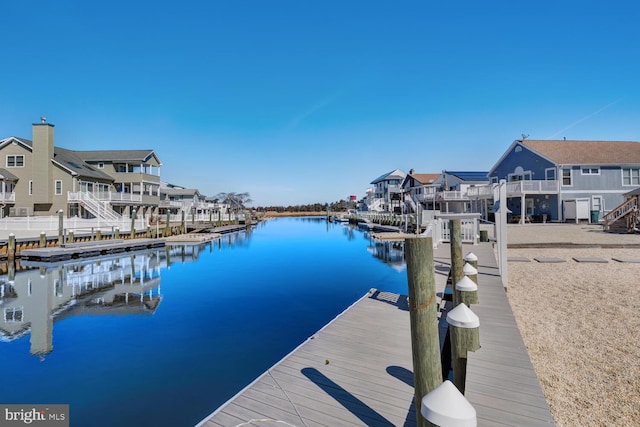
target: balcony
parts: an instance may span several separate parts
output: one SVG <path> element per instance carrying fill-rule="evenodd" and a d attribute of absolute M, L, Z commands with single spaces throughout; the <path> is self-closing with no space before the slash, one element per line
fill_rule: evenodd
<path fill-rule="evenodd" d="M 116 181 L 116 185 L 119 183 L 144 183 L 142 182 L 151 183 L 160 183 L 160 176 L 141 172 L 116 172 L 111 174 Z"/>
<path fill-rule="evenodd" d="M 507 196 L 527 194 L 553 194 L 558 193 L 560 188 L 558 180 L 524 180 L 507 183 Z"/>
<path fill-rule="evenodd" d="M 519 181 L 508 182 L 506 185 L 507 197 L 521 196 L 527 194 L 555 194 L 559 193 L 560 185 L 560 181 L 556 180 L 525 180 Z M 492 198 L 494 194 L 493 188 L 496 184 L 490 184 L 492 185 L 487 185 L 471 187 L 467 190 L 467 196 L 470 198 Z"/>
<path fill-rule="evenodd" d="M 16 198 L 15 192 L 3 192 L 5 193 L 0 193 L 0 203 L 15 203 L 15 196 Z"/>
<path fill-rule="evenodd" d="M 96 199 L 105 202 L 123 202 L 127 203 L 136 202 L 138 203 L 143 202 L 143 196 L 148 197 L 158 198 L 158 196 L 145 195 L 141 195 L 136 193 L 114 192 L 97 192 L 95 193 L 89 193 Z M 79 202 L 83 200 L 82 193 L 84 192 L 68 192 L 68 202 Z"/>

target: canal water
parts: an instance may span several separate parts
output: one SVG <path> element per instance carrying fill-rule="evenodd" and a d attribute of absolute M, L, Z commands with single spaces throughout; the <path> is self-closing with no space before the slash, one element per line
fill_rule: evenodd
<path fill-rule="evenodd" d="M 69 404 L 71 426 L 192 426 L 213 411 L 372 288 L 407 294 L 407 283 L 401 247 L 373 241 L 367 232 L 344 225 L 326 222 L 323 218 L 283 218 L 260 223 L 250 232 L 233 233 L 205 245 L 172 247 L 111 256 L 89 261 L 22 265 L 14 275 L 0 275 L 0 365 L 2 369 L 0 404 Z"/>

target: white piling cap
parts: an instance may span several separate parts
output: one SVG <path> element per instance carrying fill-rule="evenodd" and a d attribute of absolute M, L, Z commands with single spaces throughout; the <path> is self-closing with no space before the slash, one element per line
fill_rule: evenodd
<path fill-rule="evenodd" d="M 442 427 L 477 427 L 476 411 L 468 401 L 449 380 L 447 380 L 422 398 L 421 407 L 421 413 L 424 418 L 432 423 Z"/>
<path fill-rule="evenodd" d="M 478 270 L 470 264 L 469 263 L 465 263 L 465 264 L 463 267 L 463 274 L 466 276 L 472 275 L 476 275 L 478 274 Z"/>
<path fill-rule="evenodd" d="M 456 283 L 455 288 L 457 291 L 466 292 L 477 291 L 478 287 L 476 283 L 471 279 L 467 276 L 463 276 L 461 280 Z"/>
<path fill-rule="evenodd" d="M 447 321 L 450 326 L 453 326 L 467 329 L 474 328 L 478 328 L 480 324 L 478 316 L 469 308 L 463 303 L 460 304 L 447 313 Z"/>
<path fill-rule="evenodd" d="M 469 252 L 464 258 L 465 261 L 478 261 L 478 258 L 473 252 Z"/>

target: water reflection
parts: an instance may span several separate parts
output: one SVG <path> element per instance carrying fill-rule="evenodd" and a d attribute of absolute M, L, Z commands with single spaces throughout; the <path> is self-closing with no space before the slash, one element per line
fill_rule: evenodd
<path fill-rule="evenodd" d="M 377 240 L 370 237 L 369 233 L 365 233 L 369 238 L 369 244 L 366 250 L 376 258 L 388 265 L 397 272 L 403 272 L 406 268 L 406 264 L 404 256 L 404 241 L 387 241 Z"/>
<path fill-rule="evenodd" d="M 12 342 L 30 333 L 30 353 L 44 360 L 45 356 L 53 351 L 53 322 L 71 316 L 130 315 L 151 315 L 155 313 L 163 298 L 160 285 L 161 271 L 176 263 L 196 262 L 204 251 L 211 252 L 227 247 L 248 246 L 250 233 L 234 233 L 204 244 L 174 245 L 159 249 L 131 252 L 92 259 L 57 262 L 52 263 L 25 261 L 17 264 L 17 273 L 15 263 L 7 263 L 0 268 L 6 275 L 0 276 L 0 308 L 2 315 L 0 322 L 0 342 Z"/>

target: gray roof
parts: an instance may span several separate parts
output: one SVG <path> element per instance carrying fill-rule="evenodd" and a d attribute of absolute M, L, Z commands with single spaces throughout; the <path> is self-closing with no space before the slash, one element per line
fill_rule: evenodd
<path fill-rule="evenodd" d="M 7 181 L 17 181 L 18 179 L 18 177 L 17 177 L 5 169 L 1 168 L 0 169 L 0 179 Z"/>
<path fill-rule="evenodd" d="M 172 188 L 162 188 L 161 186 L 160 191 L 161 197 L 162 195 L 177 196 L 190 196 L 192 197 L 196 195 L 202 197 L 197 189 Z"/>
<path fill-rule="evenodd" d="M 456 177 L 463 181 L 470 182 L 482 182 L 489 181 L 488 175 L 488 171 L 444 171 L 448 174 Z"/>
<path fill-rule="evenodd" d="M 75 152 L 85 161 L 92 162 L 143 162 L 148 161 L 151 157 L 155 157 L 159 164 L 160 162 L 152 149 L 145 149 L 143 150 L 106 150 L 84 151 L 79 151 Z"/>
<path fill-rule="evenodd" d="M 380 176 L 371 182 L 371 184 L 375 184 L 382 181 L 386 180 L 397 179 L 402 180 L 405 178 L 406 174 L 400 170 L 398 169 L 397 169 Z"/>
<path fill-rule="evenodd" d="M 78 152 L 54 146 L 54 156 L 52 160 L 61 166 L 82 178 L 86 178 L 97 179 L 103 181 L 114 182 L 114 179 L 109 175 L 101 171 L 86 163 L 82 158 L 78 156 Z M 32 149 L 32 141 L 22 138 L 16 138 Z"/>
<path fill-rule="evenodd" d="M 104 181 L 114 182 L 115 180 L 111 176 L 88 164 L 79 156 L 77 154 L 78 152 L 57 147 L 54 147 L 54 158 L 53 160 L 65 168 L 77 174 L 81 177 L 86 178 L 98 179 Z"/>

